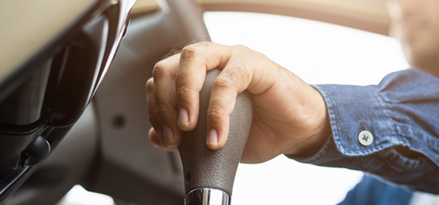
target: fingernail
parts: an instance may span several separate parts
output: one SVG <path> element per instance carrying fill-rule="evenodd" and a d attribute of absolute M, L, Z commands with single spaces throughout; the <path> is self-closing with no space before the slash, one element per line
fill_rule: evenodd
<path fill-rule="evenodd" d="M 217 131 L 215 129 L 211 129 L 208 135 L 207 142 L 208 145 L 212 145 L 216 146 L 218 143 L 218 138 Z"/>
<path fill-rule="evenodd" d="M 189 124 L 188 113 L 186 109 L 182 108 L 181 108 L 179 112 L 179 118 L 178 123 L 180 126 L 184 125 L 182 126 L 187 126 Z"/>
<path fill-rule="evenodd" d="M 169 128 L 171 127 L 165 126 L 162 128 L 164 129 L 165 141 L 167 147 L 171 147 L 173 146 L 172 143 L 174 141 L 174 137 L 171 129 Z"/>

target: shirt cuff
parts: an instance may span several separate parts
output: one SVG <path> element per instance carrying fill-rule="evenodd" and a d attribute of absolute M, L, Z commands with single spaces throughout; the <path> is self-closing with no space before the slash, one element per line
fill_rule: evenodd
<path fill-rule="evenodd" d="M 385 103 L 378 94 L 376 86 L 361 86 L 339 85 L 316 85 L 315 88 L 321 93 L 325 100 L 332 130 L 332 134 L 322 148 L 315 154 L 306 158 L 291 156 L 287 157 L 303 162 L 323 165 L 329 163 L 342 157 L 352 157 L 369 155 L 391 147 L 404 144 L 402 140 L 398 137 L 395 127 L 392 122 L 387 108 Z M 371 135 L 364 136 L 365 131 Z"/>
<path fill-rule="evenodd" d="M 404 144 L 402 140 L 398 136 L 396 129 L 391 119 L 390 114 L 383 99 L 379 95 L 376 86 L 359 86 L 337 85 L 317 85 L 316 88 L 320 91 L 326 102 L 334 142 L 339 152 L 347 156 L 362 156 L 369 155 L 390 147 Z M 365 140 L 364 131 L 368 131 L 371 135 Z"/>

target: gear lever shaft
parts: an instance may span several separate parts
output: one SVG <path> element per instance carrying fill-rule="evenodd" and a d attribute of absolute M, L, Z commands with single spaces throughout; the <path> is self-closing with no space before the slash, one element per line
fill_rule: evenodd
<path fill-rule="evenodd" d="M 230 118 L 230 124 L 227 142 L 223 148 L 215 151 L 209 149 L 206 144 L 207 126 L 207 114 L 212 84 L 215 79 L 219 74 L 221 70 L 216 69 L 206 73 L 206 79 L 200 94 L 200 108 L 198 124 L 195 129 L 189 132 L 183 132 L 183 138 L 182 142 L 178 148 L 180 153 L 184 171 L 185 189 L 186 193 L 185 202 L 186 205 L 230 205 L 235 174 L 243 152 L 251 126 L 252 118 L 252 106 L 250 98 L 245 92 L 237 96 L 236 104 L 233 112 Z"/>

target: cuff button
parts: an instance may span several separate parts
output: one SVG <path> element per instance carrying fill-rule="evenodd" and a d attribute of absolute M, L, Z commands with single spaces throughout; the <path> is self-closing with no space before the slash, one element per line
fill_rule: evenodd
<path fill-rule="evenodd" d="M 364 130 L 360 132 L 358 136 L 358 140 L 360 144 L 364 146 L 368 146 L 371 145 L 374 139 L 374 137 L 371 132 L 367 131 L 368 130 Z"/>

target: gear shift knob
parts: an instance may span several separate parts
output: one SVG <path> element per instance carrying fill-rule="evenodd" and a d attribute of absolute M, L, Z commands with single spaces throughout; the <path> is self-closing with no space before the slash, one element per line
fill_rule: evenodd
<path fill-rule="evenodd" d="M 184 171 L 185 190 L 186 194 L 185 201 L 185 205 L 229 205 L 235 176 L 251 126 L 252 118 L 252 106 L 250 97 L 245 93 L 238 95 L 235 107 L 230 119 L 230 124 L 227 142 L 224 147 L 218 150 L 214 151 L 208 148 L 206 144 L 207 128 L 207 114 L 212 84 L 216 77 L 220 74 L 220 70 L 214 69 L 206 74 L 205 82 L 200 93 L 200 109 L 198 123 L 195 129 L 189 132 L 183 132 L 182 142 L 178 148 L 180 153 Z"/>

